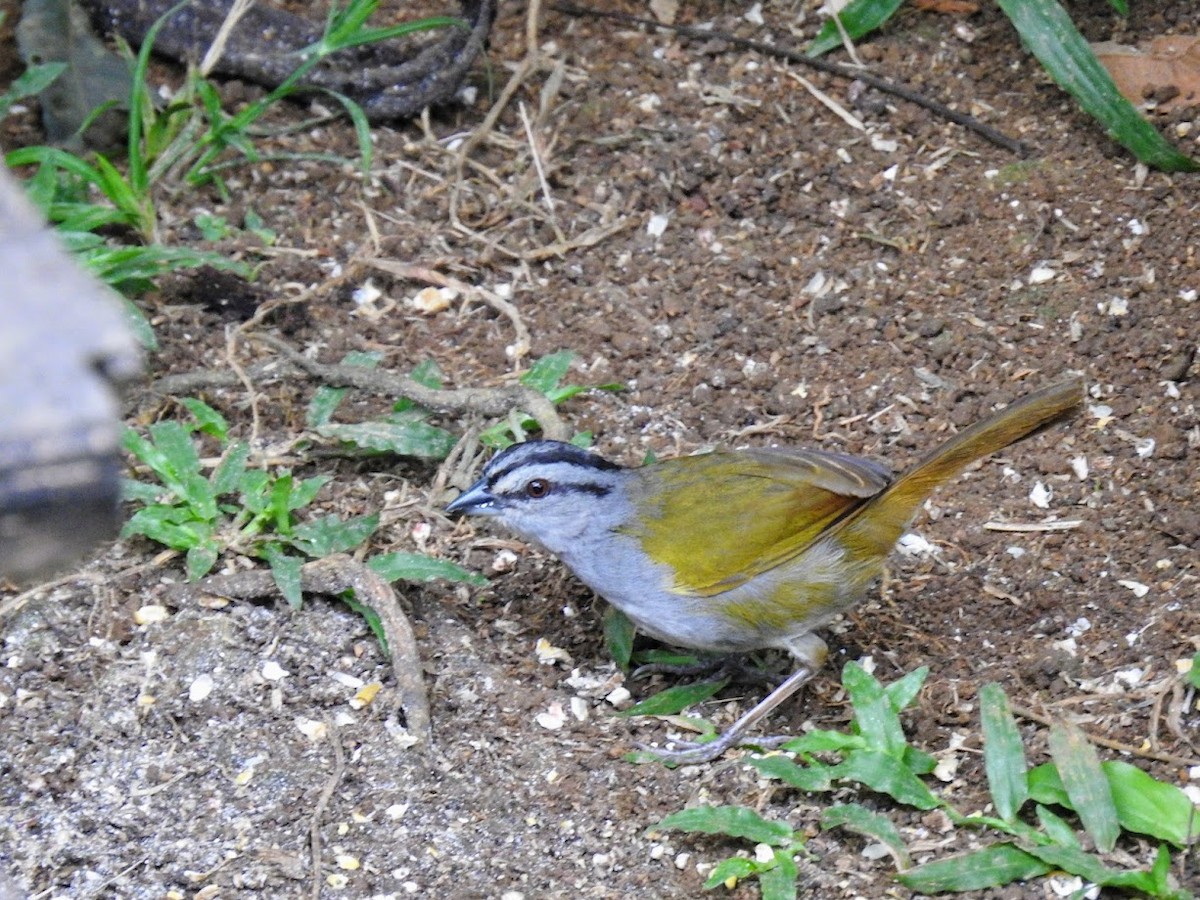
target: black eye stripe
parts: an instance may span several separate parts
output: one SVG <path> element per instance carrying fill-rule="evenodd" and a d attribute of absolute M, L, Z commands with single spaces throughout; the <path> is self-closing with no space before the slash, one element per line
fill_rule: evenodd
<path fill-rule="evenodd" d="M 501 495 L 511 499 L 537 501 L 552 495 L 581 494 L 587 494 L 598 497 L 608 496 L 612 491 L 611 487 L 595 483 L 570 483 L 554 482 L 549 485 L 547 492 L 536 497 L 531 496 L 526 490 L 526 486 L 522 486 L 512 491 L 505 492 Z"/>

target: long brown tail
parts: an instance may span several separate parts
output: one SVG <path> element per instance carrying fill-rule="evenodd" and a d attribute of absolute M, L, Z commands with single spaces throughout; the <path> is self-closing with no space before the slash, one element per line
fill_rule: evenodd
<path fill-rule="evenodd" d="M 938 487 L 956 476 L 971 462 L 996 452 L 1076 414 L 1083 405 L 1083 380 L 1072 378 L 1043 388 L 1014 402 L 988 419 L 965 430 L 937 448 L 842 524 L 843 539 L 867 553 L 873 552 L 883 555 L 890 551 L 921 503 Z"/>

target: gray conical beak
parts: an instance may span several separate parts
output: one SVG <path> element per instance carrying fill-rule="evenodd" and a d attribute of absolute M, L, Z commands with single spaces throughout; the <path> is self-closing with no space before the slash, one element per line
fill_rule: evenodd
<path fill-rule="evenodd" d="M 470 487 L 446 507 L 446 513 L 464 513 L 470 515 L 499 515 L 498 499 L 489 491 L 486 482 L 481 480 Z"/>

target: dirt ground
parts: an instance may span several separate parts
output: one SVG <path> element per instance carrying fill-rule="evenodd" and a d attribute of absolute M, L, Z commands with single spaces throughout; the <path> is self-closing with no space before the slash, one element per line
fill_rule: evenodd
<path fill-rule="evenodd" d="M 845 727 L 849 712 L 837 681 L 843 662 L 869 657 L 884 681 L 929 664 L 929 682 L 906 722 L 914 743 L 937 754 L 963 736 L 956 775 L 939 788 L 965 812 L 983 805 L 976 692 L 997 680 L 1016 703 L 1130 749 L 1102 750 L 1183 786 L 1200 716 L 1175 667 L 1200 649 L 1197 345 L 1200 298 L 1200 204 L 1196 178 L 1141 171 L 1041 73 L 1000 13 L 989 5 L 963 20 L 906 9 L 860 52 L 874 71 L 974 115 L 1035 148 L 1024 160 L 903 100 L 711 40 L 695 40 L 546 12 L 540 61 L 457 178 L 456 150 L 487 113 L 487 72 L 474 103 L 375 131 L 375 167 L 365 188 L 352 168 L 313 162 L 266 163 L 233 173 L 231 203 L 211 192 L 163 197 L 164 241 L 216 248 L 258 264 L 261 298 L 300 298 L 255 326 L 328 363 L 354 349 L 382 351 L 383 367 L 400 373 L 433 358 L 454 387 L 507 383 L 542 354 L 574 350 L 573 382 L 627 386 L 571 400 L 563 415 L 608 457 L 630 464 L 713 446 L 809 445 L 872 456 L 900 469 L 937 441 L 1025 391 L 1074 371 L 1086 375 L 1091 404 L 1082 417 L 984 463 L 935 496 L 912 526 L 936 551 L 894 557 L 883 587 L 827 632 L 832 663 L 769 722 L 772 732 Z M 298 475 L 334 474 L 317 507 L 346 515 L 385 510 L 372 552 L 421 549 L 489 575 L 489 587 L 399 586 L 419 638 L 436 742 L 430 750 L 406 741 L 389 664 L 359 617 L 338 602 L 197 604 L 167 598 L 182 564 L 141 539 L 115 544 L 78 573 L 36 592 L 4 628 L 0 681 L 0 858 L 14 882 L 36 897 L 213 897 L 696 898 L 710 867 L 745 844 L 648 830 L 666 814 L 697 803 L 742 803 L 812 832 L 801 897 L 909 897 L 863 838 L 815 825 L 830 796 L 806 796 L 763 781 L 737 758 L 676 771 L 622 760 L 636 742 L 663 742 L 672 728 L 661 720 L 616 718 L 606 696 L 625 681 L 605 654 L 600 603 L 554 560 L 478 523 L 453 521 L 438 512 L 456 490 L 434 487 L 435 467 L 394 459 L 292 453 L 315 382 L 283 365 L 280 376 L 200 393 L 249 437 L 256 405 L 259 448 L 291 456 Z M 163 348 L 149 357 L 149 377 L 229 366 L 230 311 L 211 303 L 210 278 L 183 276 L 144 300 Z M 1136 3 L 1125 22 L 1100 1 L 1071 8 L 1088 39 L 1136 40 L 1198 28 L 1192 2 Z M 512 320 L 472 293 L 431 314 L 409 302 L 428 283 L 380 271 L 373 258 L 434 270 L 510 298 L 531 338 L 522 358 Z M 891 813 L 920 861 L 971 848 L 979 837 L 848 789 L 836 795 Z M 504 4 L 492 44 L 490 78 L 498 91 L 524 56 L 524 7 Z M 191 222 L 203 210 L 240 224 L 251 208 L 279 235 L 272 249 L 245 233 L 208 245 Z M 703 1 L 682 6 L 680 18 L 763 39 L 744 5 Z M 819 24 L 806 4 L 763 3 L 768 35 L 810 38 Z M 351 128 L 339 122 L 277 140 L 273 149 L 353 152 Z M 183 414 L 175 399 L 139 389 L 129 400 L 132 424 Z M 724 724 L 760 694 L 734 687 L 699 712 Z M 1162 125 L 1189 154 L 1200 154 L 1197 106 Z M 357 392 L 338 416 L 348 422 L 385 414 L 391 399 Z M 993 531 L 984 525 L 1053 519 L 1079 522 L 1067 531 Z M 274 353 L 245 335 L 231 352 L 243 367 Z M 1053 896 L 1044 881 L 977 894 L 981 897 Z M 864 123 L 855 129 L 814 97 L 802 77 Z M 133 611 L 153 602 L 169 606 L 166 621 L 137 626 Z M 1024 721 L 1033 761 L 1043 761 L 1045 727 Z M 1124 839 L 1123 860 L 1146 866 L 1154 847 Z M 349 705 L 361 682 L 384 686 L 364 709 Z M 626 685 L 636 699 L 675 681 L 659 677 Z M 1183 885 L 1200 889 L 1195 860 L 1173 869 Z M 534 651 L 541 638 L 567 655 L 548 665 Z M 1047 510 L 1030 501 L 1037 482 L 1053 491 Z M 366 306 L 353 297 L 369 280 L 382 293 Z M 312 872 L 312 833 L 320 832 L 321 870 Z M 5 141 L 32 136 L 17 119 Z M 755 898 L 756 885 L 715 894 Z"/>

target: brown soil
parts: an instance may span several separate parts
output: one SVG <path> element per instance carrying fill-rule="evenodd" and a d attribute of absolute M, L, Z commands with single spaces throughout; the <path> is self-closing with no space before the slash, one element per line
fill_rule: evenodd
<path fill-rule="evenodd" d="M 1029 141 L 1036 155 L 1024 161 L 904 101 L 712 41 L 691 40 L 547 12 L 541 61 L 456 182 L 454 146 L 481 123 L 487 103 L 376 131 L 373 177 L 320 162 L 262 164 L 233 172 L 229 203 L 211 192 L 162 199 L 166 241 L 204 244 L 190 220 L 202 208 L 238 224 L 251 208 L 280 236 L 270 251 L 246 235 L 211 246 L 263 264 L 255 289 L 270 299 L 312 293 L 262 326 L 329 363 L 353 349 L 377 349 L 398 373 L 432 357 L 455 387 L 504 383 L 539 356 L 567 347 L 578 354 L 572 381 L 628 387 L 572 400 L 564 414 L 608 456 L 630 464 L 716 445 L 814 445 L 881 458 L 898 470 L 954 429 L 1068 370 L 1085 373 L 1093 405 L 1080 419 L 984 463 L 935 497 L 913 526 L 938 553 L 895 557 L 884 587 L 827 632 L 832 664 L 769 722 L 773 731 L 844 727 L 849 714 L 836 680 L 843 662 L 870 656 L 884 681 L 929 664 L 928 684 L 906 721 L 915 744 L 936 753 L 964 734 L 957 775 L 939 788 L 963 811 L 982 806 L 976 690 L 998 680 L 1016 704 L 1074 720 L 1097 737 L 1190 760 L 1198 714 L 1178 686 L 1176 665 L 1200 648 L 1197 573 L 1200 430 L 1196 370 L 1200 227 L 1195 177 L 1142 171 L 1041 73 L 997 9 L 959 20 L 906 9 L 861 51 L 873 69 Z M 209 607 L 164 599 L 182 564 L 141 540 L 118 543 L 80 573 L 34 595 L 6 628 L 0 680 L 0 802 L 5 866 L 32 895 L 62 897 L 310 897 L 310 832 L 322 835 L 322 897 L 696 897 L 711 865 L 745 846 L 719 838 L 646 831 L 666 814 L 696 803 L 742 803 L 812 832 L 802 897 L 902 896 L 890 859 L 863 855 L 865 839 L 816 826 L 829 800 L 768 785 L 736 760 L 674 771 L 621 759 L 636 741 L 663 741 L 672 727 L 658 720 L 616 718 L 604 695 L 622 682 L 602 647 L 599 603 L 550 557 L 437 512 L 454 491 L 432 492 L 433 468 L 392 459 L 348 461 L 313 455 L 296 463 L 299 474 L 332 473 L 320 511 L 353 514 L 386 508 L 372 551 L 417 550 L 418 523 L 433 528 L 425 549 L 490 575 L 490 587 L 401 586 L 422 649 L 437 746 L 428 753 L 401 740 L 389 665 L 357 614 L 315 597 L 295 614 L 280 603 Z M 175 278 L 145 301 L 163 348 L 149 359 L 151 377 L 227 365 L 226 324 L 239 298 L 203 305 L 205 279 Z M 437 270 L 486 289 L 508 291 L 533 339 L 530 354 L 511 359 L 512 322 L 473 297 L 426 315 L 407 303 L 425 284 L 383 274 L 362 261 L 376 256 Z M 1124 23 L 1101 2 L 1073 6 L 1088 38 L 1130 41 L 1197 28 L 1192 3 L 1136 4 Z M 281 452 L 299 433 L 314 384 L 299 374 L 256 384 L 260 447 Z M 849 790 L 837 795 L 891 813 L 922 860 L 968 848 L 978 837 Z M 523 54 L 523 8 L 505 6 L 492 43 L 491 77 L 501 86 Z M 278 149 L 353 153 L 351 128 L 340 122 L 279 140 Z M 740 6 L 703 1 L 680 10 L 685 19 L 760 37 Z M 252 399 L 244 388 L 203 392 L 248 437 Z M 816 18 L 772 1 L 762 15 L 776 33 L 814 34 Z M 145 392 L 131 399 L 130 422 L 183 414 L 173 401 Z M 985 522 L 1039 522 L 1051 515 L 1081 524 L 1060 533 L 988 531 Z M 1194 156 L 1200 125 L 1192 108 L 1163 125 Z M 702 708 L 724 724 L 758 694 L 752 687 Z M 1182 785 L 1186 765 L 1105 750 Z M 342 420 L 384 414 L 391 400 L 356 394 Z M 798 82 L 804 76 L 866 125 L 854 130 Z M 355 711 L 348 677 L 385 685 L 373 704 Z M 172 613 L 163 623 L 136 626 L 133 611 L 163 601 Z M 351 299 L 368 278 L 384 293 L 371 311 Z M 1130 839 L 1120 846 L 1130 863 L 1146 865 L 1154 848 Z M 243 366 L 272 352 L 245 339 L 232 351 Z M 571 660 L 542 665 L 533 648 L 543 637 Z M 544 250 L 617 222 L 592 245 Z M 1026 722 L 1032 758 L 1042 761 L 1045 729 Z M 1029 502 L 1037 481 L 1054 491 L 1049 512 Z M 978 896 L 1045 896 L 1042 883 Z M 330 735 L 312 741 L 298 723 L 329 722 Z M 188 698 L 199 676 L 212 677 L 211 694 Z M 673 681 L 628 684 L 637 698 Z M 556 730 L 541 713 L 566 710 Z M 265 679 L 268 660 L 288 674 Z"/>

